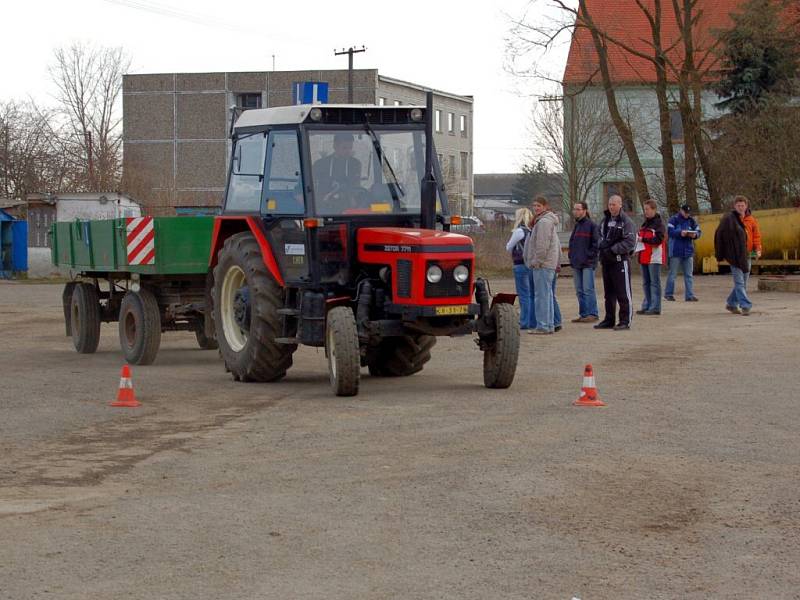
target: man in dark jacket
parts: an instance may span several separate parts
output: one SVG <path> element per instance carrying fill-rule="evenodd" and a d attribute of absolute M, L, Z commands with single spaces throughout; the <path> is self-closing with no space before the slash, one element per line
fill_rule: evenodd
<path fill-rule="evenodd" d="M 729 263 L 734 285 L 733 289 L 728 297 L 725 308 L 730 312 L 737 314 L 749 315 L 752 305 L 746 291 L 746 273 L 749 273 L 750 266 L 747 248 L 747 235 L 743 219 L 744 213 L 733 210 L 722 217 L 715 233 L 715 255 L 718 261 L 724 260 Z"/>
<path fill-rule="evenodd" d="M 598 259 L 599 243 L 599 228 L 590 218 L 587 204 L 583 202 L 576 202 L 572 210 L 575 223 L 569 242 L 569 257 L 573 273 L 573 278 L 579 309 L 579 317 L 572 320 L 572 322 L 593 322 L 599 319 L 595 288 L 595 271 Z"/>
<path fill-rule="evenodd" d="M 667 227 L 669 242 L 669 271 L 665 288 L 665 300 L 674 301 L 674 287 L 679 267 L 683 272 L 685 301 L 693 302 L 698 300 L 693 291 L 693 272 L 694 240 L 700 237 L 701 231 L 699 224 L 691 215 L 691 207 L 687 204 L 680 206 L 680 211 L 670 219 Z"/>
<path fill-rule="evenodd" d="M 630 328 L 633 313 L 632 306 L 631 279 L 629 259 L 636 246 L 636 232 L 634 223 L 622 210 L 622 198 L 618 195 L 612 195 L 608 201 L 608 208 L 605 212 L 605 216 L 600 226 L 600 240 L 599 249 L 603 275 L 605 302 L 605 318 L 593 327 L 597 329 L 605 329 L 626 330 Z M 615 324 L 617 303 L 619 303 L 619 321 Z"/>

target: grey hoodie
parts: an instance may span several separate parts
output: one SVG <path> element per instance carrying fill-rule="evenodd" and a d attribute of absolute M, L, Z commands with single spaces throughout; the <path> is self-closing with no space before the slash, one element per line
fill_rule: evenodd
<path fill-rule="evenodd" d="M 525 264 L 530 268 L 540 268 L 557 269 L 561 260 L 561 247 L 557 232 L 559 220 L 556 214 L 547 210 L 538 217 L 524 248 L 524 254 Z"/>

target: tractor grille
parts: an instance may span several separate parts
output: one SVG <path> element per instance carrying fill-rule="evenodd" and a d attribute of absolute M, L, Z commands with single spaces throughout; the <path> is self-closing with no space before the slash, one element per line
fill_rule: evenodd
<path fill-rule="evenodd" d="M 411 297 L 412 267 L 412 262 L 409 260 L 397 260 L 397 293 L 398 297 L 407 298 Z"/>
<path fill-rule="evenodd" d="M 457 283 L 453 277 L 453 270 L 460 265 L 465 265 L 472 273 L 472 261 L 468 260 L 464 260 L 448 264 L 444 264 L 437 261 L 428 261 L 426 265 L 426 273 L 429 266 L 435 264 L 441 268 L 443 273 L 441 280 L 435 284 L 425 280 L 425 297 L 433 298 L 438 297 L 457 297 L 470 296 L 471 292 L 470 287 L 470 281 L 471 277 L 462 283 Z"/>

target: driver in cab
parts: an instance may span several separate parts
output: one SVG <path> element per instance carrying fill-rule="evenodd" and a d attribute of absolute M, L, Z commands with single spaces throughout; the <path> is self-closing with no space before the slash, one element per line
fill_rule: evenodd
<path fill-rule="evenodd" d="M 316 192 L 325 199 L 329 196 L 338 192 L 352 190 L 359 187 L 361 175 L 361 162 L 353 156 L 354 139 L 352 134 L 342 132 L 334 134 L 333 147 L 333 153 L 317 160 L 313 166 Z"/>

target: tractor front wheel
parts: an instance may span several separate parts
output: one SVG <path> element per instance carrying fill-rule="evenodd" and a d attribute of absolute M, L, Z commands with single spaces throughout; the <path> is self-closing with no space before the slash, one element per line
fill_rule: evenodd
<path fill-rule="evenodd" d="M 495 333 L 492 339 L 484 340 L 485 345 L 483 370 L 485 386 L 489 388 L 509 388 L 514 378 L 518 359 L 520 338 L 518 318 L 512 304 L 498 303 L 491 310 L 490 317 L 495 326 Z"/>
<path fill-rule="evenodd" d="M 283 306 L 283 291 L 266 268 L 259 245 L 252 233 L 243 231 L 228 238 L 218 255 L 218 263 L 214 270 L 213 310 L 216 339 L 226 366 L 235 380 L 268 382 L 282 379 L 292 364 L 292 355 L 297 345 L 278 344 L 274 340 L 281 335 L 281 320 L 277 311 Z"/>
<path fill-rule="evenodd" d="M 331 385 L 336 395 L 341 396 L 353 396 L 358 394 L 360 374 L 360 358 L 358 332 L 353 312 L 349 307 L 339 306 L 330 310 L 327 315 L 325 351 L 328 359 L 329 375 Z"/>
<path fill-rule="evenodd" d="M 203 350 L 211 350 L 218 349 L 218 345 L 217 341 L 213 338 L 206 335 L 202 322 L 195 331 L 196 338 L 199 348 Z"/>
<path fill-rule="evenodd" d="M 399 337 L 386 338 L 375 348 L 371 348 L 366 361 L 371 376 L 397 377 L 412 375 L 422 370 L 424 366 L 431 358 L 431 349 L 436 343 L 436 336 L 418 334 Z"/>

